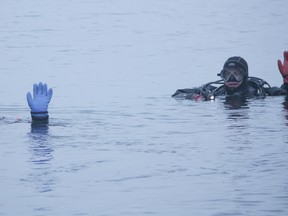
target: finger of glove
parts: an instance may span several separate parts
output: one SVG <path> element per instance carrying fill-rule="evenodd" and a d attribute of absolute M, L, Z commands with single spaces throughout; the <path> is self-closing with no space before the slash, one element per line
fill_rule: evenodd
<path fill-rule="evenodd" d="M 48 103 L 49 103 L 52 97 L 53 93 L 53 89 L 50 88 L 47 93 Z"/>
<path fill-rule="evenodd" d="M 281 61 L 282 60 L 278 60 L 278 66 L 279 70 L 283 77 L 285 74 L 283 74 L 284 68 Z"/>
<path fill-rule="evenodd" d="M 46 96 L 47 96 L 47 84 L 45 82 L 43 85 L 43 95 Z"/>
<path fill-rule="evenodd" d="M 39 82 L 38 87 L 38 93 L 39 95 L 43 95 L 43 86 L 42 82 Z"/>
<path fill-rule="evenodd" d="M 35 97 L 38 93 L 38 88 L 37 84 L 34 84 L 33 87 L 33 98 L 35 98 Z"/>
<path fill-rule="evenodd" d="M 32 96 L 30 92 L 29 91 L 26 95 L 27 102 L 30 108 L 32 107 L 33 101 Z"/>

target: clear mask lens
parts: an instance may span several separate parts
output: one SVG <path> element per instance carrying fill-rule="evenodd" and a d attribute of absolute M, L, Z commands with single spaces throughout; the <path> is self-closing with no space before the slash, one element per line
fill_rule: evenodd
<path fill-rule="evenodd" d="M 230 71 L 232 70 L 224 70 L 226 69 L 222 70 L 220 74 L 222 79 L 225 81 L 233 80 L 233 77 L 237 82 L 241 82 L 239 81 L 243 80 L 244 76 L 243 74 L 245 74 L 240 70 L 236 70 Z"/>

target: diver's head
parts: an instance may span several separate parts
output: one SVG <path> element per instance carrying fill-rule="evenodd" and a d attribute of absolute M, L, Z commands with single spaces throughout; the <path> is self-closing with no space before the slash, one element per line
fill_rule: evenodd
<path fill-rule="evenodd" d="M 244 85 L 245 85 L 248 78 L 248 65 L 246 61 L 243 58 L 236 56 L 228 58 L 228 59 L 224 64 L 223 69 L 220 74 L 221 77 L 224 81 L 225 86 L 229 88 L 230 89 L 235 89 L 239 88 Z"/>

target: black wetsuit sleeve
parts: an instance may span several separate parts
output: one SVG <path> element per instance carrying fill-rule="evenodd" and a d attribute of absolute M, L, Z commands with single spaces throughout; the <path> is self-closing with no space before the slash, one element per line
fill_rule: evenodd
<path fill-rule="evenodd" d="M 266 93 L 270 96 L 276 96 L 283 95 L 287 95 L 288 89 L 288 84 L 283 84 L 280 88 L 275 86 L 273 87 L 268 88 L 266 89 Z"/>
<path fill-rule="evenodd" d="M 209 96 L 214 89 L 216 89 L 216 87 L 209 84 L 208 85 L 204 85 L 200 87 L 191 88 L 179 89 L 171 96 L 175 98 L 182 99 L 195 100 L 195 95 L 201 95 L 203 99 L 204 100 L 208 100 Z"/>
<path fill-rule="evenodd" d="M 286 90 L 286 95 L 288 91 L 288 83 L 284 83 L 281 87 L 281 88 Z"/>
<path fill-rule="evenodd" d="M 48 122 L 49 118 L 48 112 L 31 112 L 31 117 L 33 122 Z"/>
<path fill-rule="evenodd" d="M 176 90 L 176 92 L 171 96 L 173 97 L 177 97 L 179 98 L 186 97 L 186 95 L 187 95 L 197 94 L 197 91 L 199 95 L 200 91 L 199 88 L 186 88 L 184 89 L 180 89 Z"/>

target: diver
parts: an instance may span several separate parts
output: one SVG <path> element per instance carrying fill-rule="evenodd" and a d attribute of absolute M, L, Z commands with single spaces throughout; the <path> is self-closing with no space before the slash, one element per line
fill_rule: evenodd
<path fill-rule="evenodd" d="M 30 92 L 28 92 L 26 96 L 28 104 L 30 108 L 31 112 L 32 123 L 48 123 L 49 118 L 48 111 L 48 106 L 52 97 L 53 93 L 52 87 L 48 89 L 48 88 L 46 83 L 42 84 L 40 81 L 39 84 L 34 84 L 33 87 L 33 98 Z"/>
<path fill-rule="evenodd" d="M 218 96 L 223 96 L 227 99 L 236 98 L 240 98 L 244 100 L 250 98 L 265 98 L 268 94 L 269 96 L 282 95 L 287 95 L 288 89 L 288 51 L 284 51 L 284 60 L 282 65 L 281 60 L 278 60 L 278 67 L 281 74 L 283 78 L 283 85 L 280 87 L 271 87 L 265 80 L 255 77 L 250 77 L 248 73 L 248 65 L 244 58 L 238 56 L 234 56 L 227 59 L 223 66 L 223 68 L 219 74 L 217 75 L 221 77 L 221 80 L 210 82 L 199 87 L 194 88 L 178 89 L 171 97 L 182 99 L 186 99 L 198 101 L 203 101 L 212 100 Z"/>

